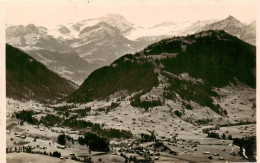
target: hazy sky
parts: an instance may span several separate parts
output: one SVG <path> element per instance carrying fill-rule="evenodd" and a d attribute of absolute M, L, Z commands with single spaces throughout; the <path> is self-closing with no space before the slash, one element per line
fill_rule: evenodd
<path fill-rule="evenodd" d="M 102 0 L 92 0 L 64 1 L 60 0 L 39 2 L 37 1 L 28 1 L 21 2 L 9 1 L 4 3 L 6 12 L 5 16 L 7 24 L 13 24 L 17 25 L 19 24 L 26 25 L 32 23 L 37 25 L 50 26 L 80 21 L 85 19 L 103 16 L 110 13 L 115 14 L 119 14 L 125 17 L 129 21 L 138 25 L 145 26 L 151 26 L 165 21 L 180 22 L 190 20 L 222 19 L 230 15 L 231 15 L 243 22 L 248 22 L 257 19 L 256 14 L 258 9 L 259 1 L 249 0 L 225 0 L 195 0 L 191 1 L 185 0 Z"/>

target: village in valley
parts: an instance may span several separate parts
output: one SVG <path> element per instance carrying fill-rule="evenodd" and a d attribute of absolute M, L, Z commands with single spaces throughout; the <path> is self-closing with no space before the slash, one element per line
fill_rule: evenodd
<path fill-rule="evenodd" d="M 110 100 L 93 101 L 89 103 L 83 104 L 62 103 L 54 105 L 46 105 L 31 101 L 20 102 L 12 99 L 8 99 L 7 106 L 7 158 L 20 160 L 18 156 L 26 158 L 28 154 L 45 155 L 47 160 L 53 157 L 53 162 L 57 162 L 60 160 L 67 162 L 79 161 L 110 162 L 172 162 L 179 161 L 183 162 L 198 161 L 232 161 L 241 162 L 246 161 L 245 149 L 241 149 L 238 144 L 234 144 L 234 138 L 252 137 L 256 135 L 256 122 L 251 120 L 255 118 L 255 109 L 251 98 L 254 98 L 254 91 L 250 88 L 245 86 L 235 90 L 231 87 L 226 87 L 224 104 L 222 99 L 215 102 L 220 102 L 228 108 L 228 116 L 220 116 L 208 108 L 201 109 L 196 107 L 195 103 L 191 104 L 192 110 L 183 107 L 182 103 L 169 100 L 165 100 L 165 105 L 151 108 L 147 111 L 142 108 L 136 108 L 131 106 L 129 100 L 132 98 L 123 92 L 110 96 Z M 100 141 L 92 146 L 84 143 L 84 136 L 88 133 L 94 133 L 95 136 L 106 137 L 107 144 L 100 148 Z M 162 98 L 162 84 L 157 87 L 152 89 L 150 93 L 143 95 L 143 98 Z M 237 101 L 235 95 L 240 95 L 243 101 Z M 238 153 L 242 150 L 244 158 Z M 247 110 L 243 109 L 246 105 Z M 58 139 L 63 136 L 62 140 Z"/>

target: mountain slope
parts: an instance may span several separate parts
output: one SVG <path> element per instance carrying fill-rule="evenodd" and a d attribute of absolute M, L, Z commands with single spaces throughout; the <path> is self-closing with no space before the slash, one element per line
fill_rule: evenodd
<path fill-rule="evenodd" d="M 163 53 L 179 53 L 176 57 L 172 58 L 162 59 L 161 62 L 165 67 L 164 69 L 172 73 L 176 74 L 180 74 L 186 72 L 192 76 L 196 78 L 200 78 L 208 82 L 217 87 L 221 87 L 228 84 L 229 81 L 233 82 L 235 81 L 234 76 L 240 81 L 252 87 L 255 87 L 255 78 L 254 74 L 255 70 L 256 56 L 256 51 L 255 47 L 248 44 L 231 35 L 229 35 L 223 31 L 210 31 L 201 32 L 197 34 L 185 37 L 179 38 L 167 39 L 160 42 L 147 47 L 143 52 L 147 55 L 157 55 Z"/>
<path fill-rule="evenodd" d="M 91 62 L 100 65 L 100 67 L 105 65 L 109 65 L 110 63 L 124 54 L 137 51 L 141 47 L 142 49 L 146 45 L 152 41 L 148 40 L 139 40 L 136 42 L 129 40 L 123 36 L 119 29 L 108 24 L 104 22 L 102 22 L 92 26 L 86 27 L 80 31 L 79 37 L 80 39 L 72 44 L 71 45 L 80 56 L 89 62 Z"/>
<path fill-rule="evenodd" d="M 242 40 L 251 44 L 255 45 L 256 43 L 256 29 L 253 22 L 252 23 L 252 24 L 247 25 L 242 23 L 238 20 L 232 16 L 230 16 L 225 19 L 215 22 L 211 24 L 206 25 L 198 30 L 198 32 L 204 31 L 207 30 L 223 30 L 232 35 L 236 36 Z"/>
<path fill-rule="evenodd" d="M 67 98 L 69 102 L 82 102 L 91 101 L 97 99 L 103 99 L 116 92 L 120 90 L 124 91 L 125 90 L 131 92 L 137 92 L 141 90 L 150 90 L 153 86 L 158 84 L 157 76 L 153 69 L 153 65 L 148 62 L 138 62 L 134 59 L 132 55 L 126 55 L 120 58 L 116 61 L 110 66 L 106 66 L 94 71 L 84 82 L 80 87 L 80 88 Z"/>
<path fill-rule="evenodd" d="M 78 56 L 79 55 L 75 52 L 64 52 L 52 51 L 41 49 L 43 50 L 30 50 L 26 52 L 35 59 L 43 64 L 51 70 L 55 72 L 61 76 L 74 82 L 80 85 L 84 80 L 96 67 L 96 65 L 94 65 L 88 62 L 82 58 Z"/>
<path fill-rule="evenodd" d="M 43 65 L 25 53 L 7 44 L 6 47 L 6 79 L 7 97 L 9 97 L 20 100 L 24 99 L 29 100 L 34 100 L 42 102 L 50 102 L 58 100 L 71 93 L 76 89 L 76 86 L 71 82 L 59 76 L 53 72 L 49 70 Z"/>
<path fill-rule="evenodd" d="M 168 93 L 172 93 L 180 95 L 182 99 L 192 100 L 203 106 L 205 105 L 222 114 L 221 110 L 213 104 L 213 98 L 218 96 L 213 90 L 214 86 L 220 88 L 232 83 L 236 84 L 241 82 L 255 88 L 256 84 L 255 72 L 256 62 L 256 51 L 255 47 L 242 41 L 235 37 L 230 35 L 223 31 L 214 31 L 210 30 L 185 37 L 174 37 L 169 39 L 165 39 L 149 46 L 142 51 L 133 55 L 129 54 L 122 57 L 114 62 L 109 66 L 100 69 L 93 72 L 84 82 L 77 91 L 68 97 L 68 101 L 81 102 L 87 102 L 92 100 L 105 98 L 114 93 L 121 91 L 136 92 L 143 91 L 143 94 L 150 91 L 152 88 L 157 86 L 159 81 L 162 82 L 163 77 L 167 79 L 167 85 L 164 89 L 164 97 L 169 97 Z M 183 76 L 186 72 L 189 76 L 187 81 Z M 132 79 L 136 76 L 137 80 Z M 193 90 L 195 92 L 189 92 Z"/>

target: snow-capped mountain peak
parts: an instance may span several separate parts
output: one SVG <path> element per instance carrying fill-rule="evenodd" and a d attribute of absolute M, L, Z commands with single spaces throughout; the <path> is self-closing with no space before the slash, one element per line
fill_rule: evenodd
<path fill-rule="evenodd" d="M 225 19 L 206 25 L 198 30 L 197 32 L 208 30 L 223 30 L 230 34 L 231 34 L 251 44 L 255 44 L 255 28 L 253 24 L 251 24 L 252 26 L 245 24 L 241 22 L 232 16 L 230 15 Z"/>

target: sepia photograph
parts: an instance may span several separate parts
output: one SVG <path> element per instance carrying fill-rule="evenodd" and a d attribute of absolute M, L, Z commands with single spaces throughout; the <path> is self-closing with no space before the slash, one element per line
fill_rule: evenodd
<path fill-rule="evenodd" d="M 257 79 L 257 42 L 260 0 L 183 0 L 69 0 L 25 1 L 0 1 L 3 16 L 0 35 L 4 38 L 0 45 L 5 49 L 1 55 L 1 91 L 3 86 L 4 99 L 0 101 L 6 109 L 1 108 L 2 142 L 5 154 L 1 154 L 7 163 L 72 163 L 76 162 L 99 163 L 137 163 L 210 162 L 257 162 Z"/>

